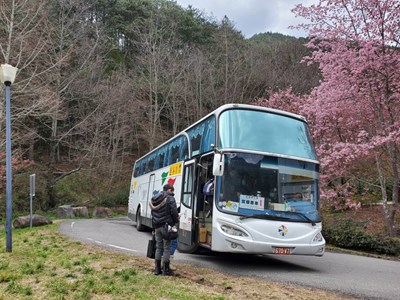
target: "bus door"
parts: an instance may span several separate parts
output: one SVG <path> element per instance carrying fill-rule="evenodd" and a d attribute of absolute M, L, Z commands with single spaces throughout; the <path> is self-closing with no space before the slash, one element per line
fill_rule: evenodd
<path fill-rule="evenodd" d="M 190 253 L 194 252 L 197 248 L 196 235 L 196 219 L 194 215 L 195 185 L 196 180 L 194 176 L 196 169 L 196 161 L 194 159 L 184 163 L 183 177 L 181 198 L 180 213 L 178 247 L 179 251 L 183 252 Z"/>
<path fill-rule="evenodd" d="M 196 178 L 198 179 L 197 196 L 197 201 L 195 214 L 198 218 L 199 224 L 198 229 L 199 235 L 198 239 L 200 244 L 204 247 L 208 248 L 211 246 L 212 226 L 212 214 L 214 203 L 214 177 L 212 172 L 213 166 L 213 161 L 214 155 L 212 152 L 211 154 L 207 154 L 201 157 L 199 161 L 197 174 Z"/>

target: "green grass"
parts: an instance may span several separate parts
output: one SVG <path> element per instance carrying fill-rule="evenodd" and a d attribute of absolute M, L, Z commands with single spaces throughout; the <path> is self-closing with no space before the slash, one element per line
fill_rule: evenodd
<path fill-rule="evenodd" d="M 136 256 L 107 251 L 101 248 L 71 240 L 58 233 L 58 223 L 46 226 L 13 230 L 13 248 L 11 254 L 5 251 L 5 231 L 0 229 L 0 300 L 17 299 L 118 299 L 166 299 L 187 300 L 194 299 L 198 300 L 251 299 L 313 299 L 317 300 L 340 299 L 346 299 L 341 296 L 330 294 L 326 292 L 297 287 L 282 286 L 258 279 L 236 277 L 227 275 L 213 270 L 183 265 L 178 266 L 179 270 L 175 276 L 153 276 L 154 261 L 143 256 Z"/>
<path fill-rule="evenodd" d="M 224 299 L 212 292 L 190 288 L 187 280 L 171 277 L 153 276 L 152 271 L 152 261 L 142 257 L 128 256 L 123 254 L 110 252 L 74 241 L 68 239 L 58 234 L 58 224 L 47 226 L 13 230 L 13 248 L 11 253 L 5 252 L 5 237 L 4 230 L 0 231 L 0 299 L 158 299 L 162 298 L 167 299 Z M 141 261 L 145 260 L 145 265 Z"/>

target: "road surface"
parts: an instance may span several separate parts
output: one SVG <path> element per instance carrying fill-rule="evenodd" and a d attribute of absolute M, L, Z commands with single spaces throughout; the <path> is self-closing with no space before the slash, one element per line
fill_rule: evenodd
<path fill-rule="evenodd" d="M 254 276 L 281 283 L 288 283 L 331 291 L 364 299 L 400 299 L 400 262 L 339 253 L 326 252 L 323 257 L 259 255 L 239 255 L 204 252 L 200 254 L 191 254 L 175 253 L 175 261 L 211 268 L 230 274 L 248 276 Z M 151 237 L 151 232 L 137 232 L 135 223 L 126 218 L 116 218 L 114 219 L 100 219 L 66 220 L 61 223 L 60 232 L 65 235 L 77 240 L 98 245 L 107 248 L 122 251 L 136 255 L 145 256 L 147 251 L 147 242 Z"/>

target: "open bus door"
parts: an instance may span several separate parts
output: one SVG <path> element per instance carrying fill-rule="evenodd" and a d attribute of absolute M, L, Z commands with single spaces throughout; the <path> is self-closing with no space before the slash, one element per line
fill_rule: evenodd
<path fill-rule="evenodd" d="M 210 248 L 210 242 L 204 240 L 208 231 L 211 234 L 212 217 L 211 216 L 210 205 L 213 205 L 212 201 L 213 200 L 203 194 L 203 187 L 212 176 L 212 170 L 213 154 L 207 154 L 198 159 L 194 159 L 189 161 L 184 164 L 182 191 L 181 197 L 179 239 L 178 248 L 180 252 L 189 253 L 195 252 L 199 246 Z"/>
<path fill-rule="evenodd" d="M 198 226 L 198 221 L 194 214 L 195 202 L 196 182 L 195 178 L 196 166 L 196 160 L 194 159 L 184 163 L 183 177 L 181 198 L 180 213 L 178 245 L 178 251 L 186 253 L 192 253 L 196 251 L 198 246 L 197 239 L 197 234 L 196 229 Z"/>

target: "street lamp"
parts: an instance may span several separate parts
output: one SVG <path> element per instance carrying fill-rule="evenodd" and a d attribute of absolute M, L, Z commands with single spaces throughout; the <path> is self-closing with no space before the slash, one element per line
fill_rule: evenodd
<path fill-rule="evenodd" d="M 0 71 L 0 81 L 5 84 L 6 92 L 6 252 L 12 252 L 12 177 L 11 146 L 11 126 L 10 99 L 10 88 L 15 79 L 16 75 L 18 69 L 8 64 L 1 64 Z"/>

